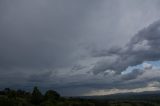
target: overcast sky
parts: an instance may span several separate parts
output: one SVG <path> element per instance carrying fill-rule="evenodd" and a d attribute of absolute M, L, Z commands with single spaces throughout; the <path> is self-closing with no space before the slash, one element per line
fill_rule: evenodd
<path fill-rule="evenodd" d="M 83 95 L 103 95 L 116 93 L 152 91 L 160 90 L 160 20 L 160 0 L 0 0 L 0 78 L 0 89 L 7 87 L 16 88 L 14 89 L 20 88 L 28 90 L 33 88 L 36 84 L 43 91 L 50 89 L 56 90 L 62 95 L 72 96 Z"/>

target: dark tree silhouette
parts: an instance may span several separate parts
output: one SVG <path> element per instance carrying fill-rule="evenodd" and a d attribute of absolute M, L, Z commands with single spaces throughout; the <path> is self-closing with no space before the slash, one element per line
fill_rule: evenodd
<path fill-rule="evenodd" d="M 41 103 L 43 99 L 43 96 L 39 90 L 38 87 L 35 86 L 32 93 L 31 101 L 32 103 L 37 105 Z"/>
<path fill-rule="evenodd" d="M 5 88 L 4 91 L 5 93 L 9 93 L 11 90 L 10 88 Z"/>
<path fill-rule="evenodd" d="M 48 90 L 45 94 L 45 99 L 48 100 L 48 99 L 52 100 L 56 100 L 60 98 L 60 96 L 57 92 L 52 90 Z"/>

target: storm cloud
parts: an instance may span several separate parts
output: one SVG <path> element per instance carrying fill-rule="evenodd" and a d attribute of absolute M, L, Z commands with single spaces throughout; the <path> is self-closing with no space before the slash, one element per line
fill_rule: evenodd
<path fill-rule="evenodd" d="M 49 0 L 1 0 L 0 3 L 0 74 L 0 90 L 5 87 L 29 89 L 36 85 L 40 87 L 44 91 L 47 89 L 55 89 L 63 95 L 75 96 L 76 95 L 93 95 L 102 90 L 105 91 L 110 91 L 113 93 L 119 92 L 121 90 L 125 92 L 137 90 L 142 91 L 146 90 L 146 87 L 157 86 L 156 91 L 159 86 L 160 78 L 159 80 L 160 50 L 160 12 L 159 14 L 160 6 L 160 0 L 147 0 L 143 1 L 135 0 L 99 0 Z M 149 62 L 156 62 L 154 63 L 147 63 Z"/>
<path fill-rule="evenodd" d="M 157 21 L 152 24 L 138 32 L 134 37 L 132 37 L 130 41 L 125 46 L 120 49 L 120 48 L 117 49 L 116 47 L 114 50 L 114 47 L 108 50 L 108 51 L 106 50 L 105 52 L 103 51 L 97 54 L 97 56 L 107 56 L 116 57 L 116 59 L 111 61 L 107 59 L 104 61 L 98 62 L 93 69 L 94 74 L 108 70 L 114 70 L 118 72 L 116 73 L 119 73 L 125 70 L 130 66 L 134 66 L 140 64 L 141 64 L 146 61 L 158 61 L 160 58 L 160 49 L 159 45 L 160 41 L 160 21 Z M 101 54 L 103 55 L 100 55 Z"/>

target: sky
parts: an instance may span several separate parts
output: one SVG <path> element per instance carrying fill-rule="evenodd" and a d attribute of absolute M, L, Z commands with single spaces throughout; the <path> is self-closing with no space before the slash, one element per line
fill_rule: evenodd
<path fill-rule="evenodd" d="M 16 89 L 22 89 L 31 90 L 34 86 L 38 86 L 43 91 L 50 89 L 58 91 L 61 95 L 66 96 L 106 95 L 110 94 L 132 92 L 155 91 L 160 90 L 160 11 L 160 0 L 0 0 L 0 90 L 8 87 Z"/>

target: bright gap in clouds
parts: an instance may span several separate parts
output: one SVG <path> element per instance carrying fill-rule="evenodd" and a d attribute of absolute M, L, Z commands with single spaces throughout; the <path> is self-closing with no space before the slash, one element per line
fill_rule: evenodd
<path fill-rule="evenodd" d="M 123 75 L 130 73 L 135 69 L 142 69 L 142 67 L 143 69 L 142 64 L 134 66 L 129 66 L 126 70 L 121 72 L 122 76 Z"/>
<path fill-rule="evenodd" d="M 148 85 L 147 87 L 132 89 L 115 89 L 117 88 L 109 89 L 94 91 L 92 91 L 89 93 L 83 96 L 96 96 L 94 95 L 98 96 L 103 95 L 108 95 L 122 93 L 138 93 L 148 91 L 159 91 L 160 89 L 159 87 L 150 86 Z M 158 82 L 154 82 L 152 83 L 156 83 Z"/>
<path fill-rule="evenodd" d="M 160 61 L 146 61 L 141 64 L 134 66 L 130 66 L 125 70 L 120 73 L 123 75 L 130 73 L 136 69 L 140 69 L 143 70 L 147 68 L 160 69 Z"/>

